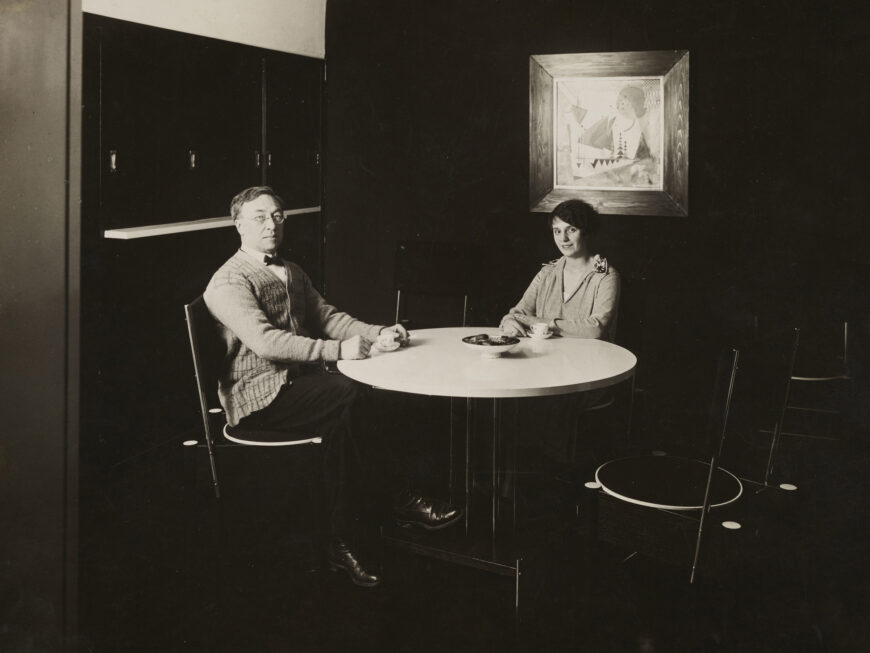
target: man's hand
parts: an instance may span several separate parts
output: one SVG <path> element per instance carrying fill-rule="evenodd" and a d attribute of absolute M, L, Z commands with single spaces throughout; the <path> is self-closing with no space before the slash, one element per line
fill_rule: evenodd
<path fill-rule="evenodd" d="M 365 359 L 369 356 L 371 344 L 368 340 L 358 335 L 356 335 L 348 339 L 341 341 L 340 346 L 340 358 L 347 360 Z"/>
<path fill-rule="evenodd" d="M 409 335 L 407 330 L 402 324 L 398 324 L 398 323 L 392 326 L 386 327 L 380 330 L 380 333 L 383 333 L 387 331 L 393 331 L 398 335 L 398 339 L 401 345 L 407 345 L 409 342 Z"/>

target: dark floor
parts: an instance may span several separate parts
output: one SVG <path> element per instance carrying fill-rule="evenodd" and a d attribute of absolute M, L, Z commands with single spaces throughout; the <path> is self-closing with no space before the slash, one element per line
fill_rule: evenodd
<path fill-rule="evenodd" d="M 346 577 L 316 567 L 306 540 L 305 487 L 289 480 L 299 471 L 281 454 L 223 457 L 224 498 L 213 498 L 201 450 L 182 447 L 175 436 L 114 467 L 82 465 L 80 628 L 84 651 L 414 651 L 738 651 L 780 652 L 865 651 L 870 633 L 870 573 L 864 560 L 870 540 L 866 519 L 870 505 L 870 459 L 865 446 L 822 443 L 801 455 L 799 492 L 764 494 L 754 530 L 747 528 L 739 546 L 707 551 L 707 563 L 730 561 L 721 573 L 705 572 L 695 585 L 688 584 L 688 569 L 632 554 L 632 548 L 605 543 L 596 539 L 595 496 L 580 490 L 581 517 L 572 519 L 567 509 L 562 530 L 524 560 L 519 613 L 513 610 L 513 579 L 377 546 L 377 537 L 369 537 L 368 557 L 382 566 L 385 581 L 376 589 L 355 588 Z M 437 429 L 444 425 L 438 420 L 416 420 Z M 589 457 L 602 454 L 593 447 L 583 450 Z"/>

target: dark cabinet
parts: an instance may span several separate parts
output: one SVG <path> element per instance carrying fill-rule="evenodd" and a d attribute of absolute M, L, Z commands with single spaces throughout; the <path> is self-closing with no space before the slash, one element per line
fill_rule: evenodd
<path fill-rule="evenodd" d="M 319 60 L 303 57 L 284 57 L 271 54 L 264 58 L 266 146 L 266 182 L 273 186 L 289 207 L 312 207 L 320 204 L 321 168 L 320 164 L 321 134 L 320 124 L 323 68 Z"/>
<path fill-rule="evenodd" d="M 96 33 L 98 61 L 85 61 L 85 74 L 96 71 L 98 78 L 100 161 L 99 191 L 102 227 L 110 227 L 146 224 L 157 214 L 169 221 L 183 218 L 184 209 L 175 191 L 184 173 L 184 162 L 180 156 L 181 146 L 175 142 L 183 131 L 182 116 L 175 107 L 181 88 L 182 70 L 177 64 L 181 56 L 181 42 L 177 33 L 149 28 L 126 29 L 117 21 L 101 21 Z"/>
<path fill-rule="evenodd" d="M 245 187 L 259 184 L 261 179 L 262 121 L 261 75 L 262 57 L 256 49 L 206 38 L 186 37 L 184 48 L 181 102 L 178 108 L 183 117 L 184 130 L 181 155 L 185 168 L 184 178 L 190 186 L 178 190 L 188 203 L 187 214 L 193 219 L 229 215 L 230 200 L 235 193 Z"/>
<path fill-rule="evenodd" d="M 226 216 L 233 193 L 245 187 L 262 183 L 272 183 L 289 208 L 317 206 L 320 202 L 320 154 L 322 61 L 93 15 L 85 14 L 85 75 L 97 80 L 90 100 L 99 104 L 85 111 L 85 138 L 96 137 L 99 143 L 98 179 L 92 180 L 96 185 L 101 229 L 113 229 Z"/>

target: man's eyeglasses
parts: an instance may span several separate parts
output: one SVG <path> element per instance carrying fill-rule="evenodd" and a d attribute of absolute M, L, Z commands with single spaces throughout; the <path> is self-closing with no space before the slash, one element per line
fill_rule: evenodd
<path fill-rule="evenodd" d="M 264 224 L 267 218 L 271 218 L 273 222 L 277 225 L 282 224 L 285 220 L 285 216 L 282 212 L 277 212 L 268 217 L 266 214 L 258 214 L 251 217 L 256 223 L 260 224 Z"/>

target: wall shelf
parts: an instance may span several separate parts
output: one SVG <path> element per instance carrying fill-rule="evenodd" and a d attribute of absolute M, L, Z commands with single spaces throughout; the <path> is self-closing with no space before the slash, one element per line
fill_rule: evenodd
<path fill-rule="evenodd" d="M 233 223 L 231 217 L 226 216 L 189 221 L 104 230 L 104 238 L 126 240 L 211 229 L 232 226 Z M 284 210 L 284 216 L 311 213 L 321 212 L 321 206 Z"/>

